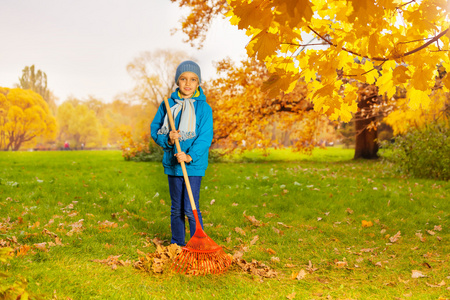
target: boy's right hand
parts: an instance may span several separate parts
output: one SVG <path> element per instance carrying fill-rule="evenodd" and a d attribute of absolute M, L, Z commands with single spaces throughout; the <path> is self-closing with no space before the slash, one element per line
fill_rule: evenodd
<path fill-rule="evenodd" d="M 173 145 L 175 144 L 175 140 L 179 139 L 182 136 L 179 134 L 180 130 L 175 131 L 173 130 L 169 132 L 169 139 L 168 143 L 169 145 Z"/>

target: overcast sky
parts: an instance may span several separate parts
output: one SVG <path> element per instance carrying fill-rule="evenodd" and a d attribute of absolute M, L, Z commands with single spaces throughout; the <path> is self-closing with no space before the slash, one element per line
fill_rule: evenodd
<path fill-rule="evenodd" d="M 171 35 L 171 28 L 180 27 L 179 19 L 189 11 L 180 8 L 168 0 L 118 0 L 1 0 L 0 17 L 0 87 L 11 87 L 18 82 L 24 67 L 33 65 L 47 74 L 49 88 L 59 99 L 59 104 L 70 96 L 85 100 L 90 95 L 107 102 L 113 100 L 114 96 L 132 89 L 133 83 L 126 70 L 126 65 L 142 52 L 160 49 L 182 49 L 195 58 L 202 68 L 202 79 L 206 80 L 216 75 L 212 63 L 228 56 L 237 61 L 245 57 L 245 46 L 248 40 L 244 32 L 230 25 L 227 20 L 217 19 L 209 33 L 203 49 L 198 50 L 181 41 L 186 38 L 181 32 Z"/>

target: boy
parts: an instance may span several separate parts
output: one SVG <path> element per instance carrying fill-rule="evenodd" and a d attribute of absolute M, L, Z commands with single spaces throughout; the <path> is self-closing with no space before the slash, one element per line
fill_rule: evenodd
<path fill-rule="evenodd" d="M 171 224 L 172 236 L 171 243 L 175 243 L 181 246 L 185 246 L 185 216 L 188 216 L 191 238 L 194 234 L 196 227 L 195 219 L 193 214 L 181 168 L 180 162 L 184 161 L 185 163 L 200 222 L 203 228 L 202 218 L 199 207 L 199 198 L 201 181 L 208 164 L 208 156 L 213 136 L 213 124 L 212 111 L 200 86 L 201 80 L 201 73 L 200 68 L 194 61 L 184 61 L 177 68 L 175 76 L 175 83 L 179 86 L 172 94 L 169 102 L 177 131 L 171 131 L 164 102 L 161 104 L 151 124 L 151 135 L 155 142 L 163 148 L 164 152 L 163 162 L 164 172 L 168 177 L 171 200 Z M 177 153 L 174 143 L 178 138 L 182 152 Z"/>

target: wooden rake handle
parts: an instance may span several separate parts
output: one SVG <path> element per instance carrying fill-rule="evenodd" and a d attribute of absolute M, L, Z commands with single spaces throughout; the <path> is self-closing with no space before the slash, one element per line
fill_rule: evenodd
<path fill-rule="evenodd" d="M 181 166 L 188 194 L 192 209 L 193 210 L 197 210 L 196 207 L 189 180 L 186 168 L 185 163 L 184 161 L 180 162 Z M 173 131 L 176 131 L 175 123 L 174 122 L 169 103 L 167 99 L 168 98 L 164 98 L 165 105 L 167 113 L 169 120 L 170 126 Z M 176 138 L 175 143 L 178 153 L 182 152 L 181 149 L 180 144 L 178 138 L 177 140 Z"/>

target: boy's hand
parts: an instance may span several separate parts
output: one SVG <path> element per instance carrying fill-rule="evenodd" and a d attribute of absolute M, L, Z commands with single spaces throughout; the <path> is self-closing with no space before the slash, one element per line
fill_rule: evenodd
<path fill-rule="evenodd" d="M 178 131 L 170 131 L 169 134 L 169 139 L 168 143 L 169 145 L 173 145 L 175 144 L 175 140 L 179 139 L 182 136 L 179 133 L 180 130 L 176 130 Z"/>
<path fill-rule="evenodd" d="M 193 160 L 192 159 L 190 155 L 187 155 L 183 152 L 179 152 L 181 153 L 177 153 L 173 156 L 177 157 L 178 162 L 181 163 L 183 160 L 185 163 L 189 163 Z"/>

